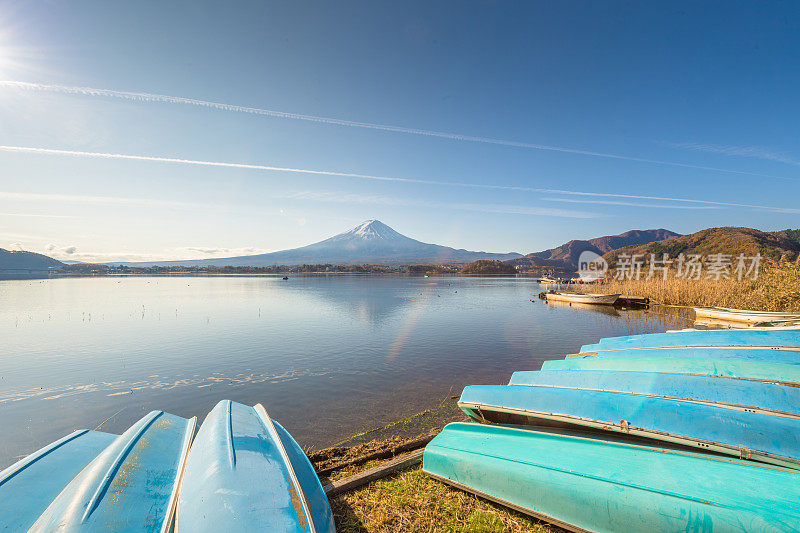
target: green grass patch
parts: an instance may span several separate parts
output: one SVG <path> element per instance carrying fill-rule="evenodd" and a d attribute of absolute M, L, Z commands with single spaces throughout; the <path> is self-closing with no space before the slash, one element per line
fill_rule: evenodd
<path fill-rule="evenodd" d="M 385 479 L 374 482 L 359 490 L 334 498 L 331 502 L 338 533 L 389 532 L 514 532 L 518 531 L 545 532 L 562 531 L 525 515 L 484 500 L 435 480 L 423 473 L 419 466 Z"/>

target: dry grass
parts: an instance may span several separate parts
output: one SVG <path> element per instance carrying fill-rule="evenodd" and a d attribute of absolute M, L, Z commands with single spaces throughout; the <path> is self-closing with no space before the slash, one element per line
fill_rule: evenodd
<path fill-rule="evenodd" d="M 419 466 L 383 480 L 376 481 L 359 490 L 334 498 L 331 502 L 338 533 L 389 532 L 523 532 L 553 532 L 562 530 L 539 522 L 527 516 L 450 487 L 425 475 Z"/>
<path fill-rule="evenodd" d="M 649 279 L 617 281 L 612 280 L 601 286 L 591 286 L 590 292 L 617 293 L 649 297 L 652 303 L 666 305 L 695 306 L 719 306 L 754 310 L 800 312 L 800 267 L 766 267 L 760 274 L 757 280 L 745 279 L 741 281 L 735 280 L 688 280 L 669 277 L 664 281 L 660 276 Z"/>

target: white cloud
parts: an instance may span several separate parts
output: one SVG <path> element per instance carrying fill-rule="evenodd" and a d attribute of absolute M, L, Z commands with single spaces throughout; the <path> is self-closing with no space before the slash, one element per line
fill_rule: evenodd
<path fill-rule="evenodd" d="M 161 207 L 207 207 L 202 204 L 146 198 L 130 198 L 84 195 L 58 194 L 28 193 L 5 191 L 0 191 L 0 199 L 23 201 L 75 204 L 123 205 L 128 206 Z M 38 216 L 60 218 L 71 218 L 63 215 L 46 215 L 20 214 L 16 216 Z"/>
<path fill-rule="evenodd" d="M 0 216 L 15 217 L 20 217 L 43 218 L 54 218 L 58 219 L 65 218 L 76 218 L 75 216 L 65 215 L 55 215 L 32 213 L 0 213 Z M 0 192 L 0 197 L 2 197 L 2 192 Z"/>
<path fill-rule="evenodd" d="M 556 198 L 546 197 L 542 200 L 567 203 L 589 204 L 610 205 L 637 207 L 655 208 L 678 209 L 707 210 L 722 209 L 718 206 L 692 205 L 678 205 L 656 204 L 640 202 L 633 202 L 609 200 L 584 200 L 569 198 Z"/>
<path fill-rule="evenodd" d="M 305 200 L 352 204 L 362 204 L 396 206 L 438 209 L 449 209 L 473 211 L 489 213 L 497 213 L 576 218 L 594 218 L 602 215 L 590 212 L 556 209 L 533 206 L 498 204 L 452 203 L 415 199 L 411 200 L 402 198 L 371 194 L 365 194 L 323 191 L 296 191 L 282 196 L 283 198 Z"/>
<path fill-rule="evenodd" d="M 755 204 L 748 204 L 725 202 L 686 198 L 627 194 L 587 192 L 550 189 L 540 189 L 540 191 L 555 194 L 610 198 L 620 198 L 663 201 L 684 202 L 694 204 L 700 204 L 727 207 L 744 208 L 771 212 L 786 213 L 800 213 L 800 209 L 796 208 L 788 208 L 773 206 L 767 206 Z"/>
<path fill-rule="evenodd" d="M 748 157 L 779 162 L 800 167 L 800 161 L 787 155 L 763 147 L 753 146 L 746 147 L 725 145 L 718 145 L 698 143 L 663 143 L 676 148 L 732 156 Z"/>
<path fill-rule="evenodd" d="M 573 148 L 523 142 L 405 127 L 345 120 L 327 117 L 285 112 L 274 110 L 234 105 L 189 98 L 139 92 L 121 91 L 83 87 L 33 83 L 7 80 L 0 82 L 0 87 L 13 88 L 34 91 L 44 91 L 85 96 L 115 98 L 142 102 L 190 105 L 224 111 L 299 120 L 332 125 L 361 128 L 452 140 L 571 154 L 703 170 L 725 173 L 769 177 L 783 179 L 784 177 L 758 173 L 659 160 Z"/>
<path fill-rule="evenodd" d="M 182 255 L 195 255 L 193 256 L 201 255 L 217 257 L 223 257 L 245 255 L 252 255 L 265 253 L 267 252 L 263 249 L 252 247 L 233 248 L 219 247 L 183 247 L 174 249 L 176 253 Z"/>
<path fill-rule="evenodd" d="M 449 182 L 412 178 L 380 176 L 324 170 L 303 169 L 252 164 L 219 162 L 148 156 L 11 146 L 0 146 L 0 151 L 49 155 L 56 155 L 108 159 L 132 160 L 203 166 L 246 169 L 354 178 L 356 179 L 482 189 L 534 192 L 556 194 L 624 198 L 682 202 L 753 209 L 784 213 L 797 213 L 799 209 L 749 204 L 721 202 L 697 199 L 609 193 L 601 193 L 502 185 Z M 58 195 L 0 192 L 0 198 L 36 199 L 102 203 L 115 203 L 132 205 L 169 206 L 188 206 L 197 207 L 201 204 L 147 199 L 66 195 Z M 588 218 L 598 215 L 589 213 L 520 206 L 510 206 L 486 205 L 481 209 L 476 209 L 476 204 L 442 204 L 430 202 L 426 206 L 421 203 L 410 203 L 401 205 L 417 205 L 425 207 L 440 207 L 446 205 L 452 208 L 461 205 L 463 209 L 480 210 L 487 212 L 511 212 L 523 214 Z M 514 211 L 505 211 L 501 209 L 514 209 Z M 352 199 L 347 203 L 355 203 Z"/>

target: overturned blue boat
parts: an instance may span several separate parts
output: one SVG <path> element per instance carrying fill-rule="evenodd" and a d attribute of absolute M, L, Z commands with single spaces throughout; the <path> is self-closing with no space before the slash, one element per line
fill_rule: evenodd
<path fill-rule="evenodd" d="M 195 419 L 186 419 L 160 411 L 153 411 L 141 419 L 124 433 L 115 439 L 66 485 L 41 514 L 29 530 L 42 532 L 99 530 L 165 532 L 172 527 L 179 485 L 195 426 Z"/>
<path fill-rule="evenodd" d="M 768 412 L 800 414 L 800 387 L 759 381 L 699 375 L 631 371 L 575 370 L 543 370 L 539 371 L 519 371 L 512 374 L 509 385 L 532 385 L 576 388 L 580 389 L 645 394 L 655 396 L 692 400 L 714 404 L 721 403 L 749 409 L 755 412 L 764 411 Z"/>
<path fill-rule="evenodd" d="M 188 459 L 178 506 L 178 529 L 184 531 L 224 531 L 335 532 L 331 509 L 317 475 L 304 453 L 284 428 L 272 420 L 260 404 L 252 407 L 224 399 L 211 411 L 199 430 Z"/>
<path fill-rule="evenodd" d="M 0 472 L 0 501 L 4 510 L 0 512 L 0 531 L 27 531 L 68 484 L 91 462 L 116 439 L 117 435 L 96 431 L 78 430 L 52 443 Z"/>
<path fill-rule="evenodd" d="M 251 407 L 223 400 L 209 415 L 194 440 L 196 419 L 186 419 L 160 411 L 150 412 L 121 435 L 85 430 L 77 431 L 47 446 L 0 472 L 0 531 L 76 531 L 170 532 L 179 524 L 183 531 L 335 532 L 331 510 L 316 473 L 300 447 L 277 422 L 272 421 L 262 406 Z"/>
<path fill-rule="evenodd" d="M 542 370 L 592 370 L 658 372 L 701 375 L 755 380 L 796 385 L 800 383 L 800 364 L 779 363 L 736 359 L 727 359 L 667 357 L 640 357 L 608 358 L 591 355 L 572 357 L 562 360 L 553 360 L 543 361 Z"/>
<path fill-rule="evenodd" d="M 532 385 L 466 386 L 458 403 L 462 410 L 478 421 L 504 424 L 567 427 L 585 427 L 684 445 L 787 467 L 800 469 L 800 415 L 792 413 L 755 412 L 746 407 L 720 403 L 713 404 L 686 398 L 672 398 L 639 393 L 630 393 Z"/>
<path fill-rule="evenodd" d="M 800 365 L 800 350 L 774 347 L 766 349 L 718 346 L 712 347 L 671 347 L 628 349 L 621 349 L 605 351 L 590 351 L 567 355 L 567 358 L 576 357 L 622 358 L 646 358 L 665 357 L 700 359 L 739 359 L 739 360 Z"/>
<path fill-rule="evenodd" d="M 568 430 L 524 429 L 491 425 L 455 423 L 449 425 L 427 445 L 423 458 L 423 470 L 434 478 L 573 531 L 613 532 L 690 531 L 722 531 L 781 532 L 796 531 L 800 520 L 800 475 L 797 471 L 747 461 L 625 442 L 613 437 L 605 438 Z"/>
<path fill-rule="evenodd" d="M 731 346 L 752 347 L 756 346 L 775 347 L 800 347 L 800 330 L 786 330 L 772 331 L 760 330 L 756 331 L 740 330 L 694 330 L 687 331 L 653 334 L 649 334 L 604 338 L 598 344 L 584 345 L 581 351 L 592 351 L 616 349 L 691 346 Z"/>

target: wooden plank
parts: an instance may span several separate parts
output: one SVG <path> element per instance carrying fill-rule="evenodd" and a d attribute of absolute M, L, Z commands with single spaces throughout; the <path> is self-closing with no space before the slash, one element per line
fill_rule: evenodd
<path fill-rule="evenodd" d="M 325 494 L 330 497 L 353 490 L 370 482 L 387 476 L 397 471 L 419 463 L 422 459 L 424 449 L 419 449 L 407 455 L 396 458 L 388 462 L 365 471 L 334 482 L 324 487 Z"/>
<path fill-rule="evenodd" d="M 384 450 L 360 456 L 353 459 L 335 464 L 317 471 L 318 476 L 323 477 L 335 471 L 343 468 L 360 464 L 377 459 L 387 459 L 403 453 L 424 447 L 429 442 L 438 434 L 440 430 L 436 430 L 424 436 L 405 443 L 392 449 Z"/>

